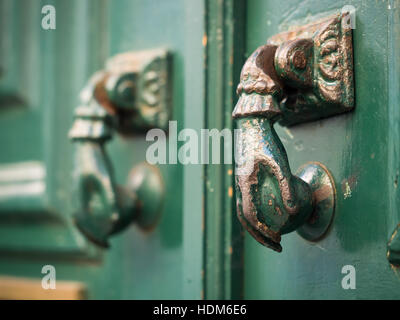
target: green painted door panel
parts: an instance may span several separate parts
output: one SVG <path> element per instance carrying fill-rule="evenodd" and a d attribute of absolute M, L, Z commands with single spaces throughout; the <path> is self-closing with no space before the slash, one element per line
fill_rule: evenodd
<path fill-rule="evenodd" d="M 203 57 L 204 3 L 179 0 L 155 1 L 126 0 L 116 1 L 81 0 L 65 1 L 0 0 L 1 27 L 0 32 L 0 64 L 2 72 L 0 80 L 0 177 L 0 275 L 41 279 L 43 265 L 52 265 L 56 267 L 57 280 L 80 281 L 87 287 L 87 297 L 94 299 L 153 299 L 162 298 L 177 299 L 185 297 L 200 298 L 202 293 L 201 266 L 202 247 L 201 218 L 201 197 L 197 196 L 193 199 L 184 191 L 184 185 L 201 190 L 201 178 L 193 182 L 193 177 L 201 176 L 201 167 L 184 169 L 180 164 L 160 166 L 166 190 L 164 205 L 160 220 L 154 230 L 145 232 L 133 225 L 111 239 L 111 249 L 101 249 L 87 240 L 76 228 L 71 219 L 72 203 L 73 146 L 67 136 L 73 120 L 73 112 L 79 101 L 79 94 L 93 73 L 102 69 L 107 58 L 122 52 L 166 47 L 172 54 L 172 120 L 178 120 L 178 131 L 185 126 L 199 126 L 203 124 L 186 115 L 185 106 L 193 107 L 202 119 Z M 107 147 L 118 182 L 124 183 L 130 170 L 145 159 L 147 143 L 145 133 L 130 137 L 115 136 Z M 56 30 L 41 29 L 41 8 L 48 3 L 56 8 Z M 184 220 L 183 207 L 190 208 L 188 219 Z M 184 232 L 184 224 L 191 232 Z"/>
<path fill-rule="evenodd" d="M 322 17 L 341 10 L 344 5 L 350 4 L 356 8 L 356 27 L 353 32 L 355 87 L 355 110 L 347 114 L 288 128 L 275 126 L 288 154 L 290 165 L 294 171 L 306 162 L 319 161 L 331 171 L 336 184 L 336 206 L 333 224 L 327 236 L 315 243 L 307 242 L 295 232 L 282 237 L 283 253 L 277 253 L 262 246 L 249 235 L 245 235 L 244 284 L 244 297 L 254 299 L 400 299 L 400 279 L 396 267 L 390 265 L 386 256 L 388 240 L 400 220 L 398 183 L 399 161 L 399 70 L 399 17 L 400 3 L 396 1 L 273 1 L 256 0 L 247 3 L 246 57 L 271 36 L 293 25 L 303 24 L 316 16 Z M 347 265 L 353 265 L 356 271 L 356 289 L 344 290 L 341 285 L 343 277 L 342 268 Z"/>

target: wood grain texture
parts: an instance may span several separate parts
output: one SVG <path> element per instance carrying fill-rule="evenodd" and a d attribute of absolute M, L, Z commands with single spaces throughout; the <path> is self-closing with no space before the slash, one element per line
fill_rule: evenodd
<path fill-rule="evenodd" d="M 26 278 L 0 276 L 0 299 L 13 300 L 78 300 L 85 299 L 87 295 L 86 288 L 83 283 L 70 281 L 57 281 L 56 285 L 56 289 L 42 289 L 41 280 Z"/>

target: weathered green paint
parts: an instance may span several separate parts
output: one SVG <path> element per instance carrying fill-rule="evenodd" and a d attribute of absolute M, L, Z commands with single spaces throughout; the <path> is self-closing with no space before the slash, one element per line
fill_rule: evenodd
<path fill-rule="evenodd" d="M 243 256 L 243 235 L 239 224 L 234 214 L 235 209 L 234 198 L 234 169 L 232 164 L 209 164 L 204 167 L 204 227 L 204 299 L 237 299 L 243 296 L 242 266 Z M 240 70 L 244 60 L 244 37 L 246 4 L 240 0 L 226 0 L 220 1 L 206 0 L 206 31 L 204 39 L 206 60 L 205 61 L 206 69 L 205 122 L 205 128 L 222 130 L 225 128 L 232 129 L 234 125 L 231 116 L 232 108 L 236 99 L 236 85 L 239 80 Z M 223 146 L 221 142 L 221 155 L 224 155 Z"/>
<path fill-rule="evenodd" d="M 281 242 L 285 250 L 279 254 L 266 249 L 249 236 L 245 237 L 245 298 L 264 299 L 353 299 L 357 298 L 376 299 L 400 299 L 400 281 L 395 269 L 387 261 L 387 244 L 400 220 L 398 177 L 400 163 L 399 140 L 399 44 L 399 1 L 393 1 L 284 1 L 248 1 L 246 49 L 249 54 L 273 35 L 287 29 L 289 25 L 303 24 L 309 16 L 324 15 L 340 10 L 346 3 L 356 7 L 356 28 L 353 32 L 355 98 L 355 110 L 351 113 L 288 128 L 276 127 L 276 131 L 284 144 L 292 169 L 310 161 L 322 162 L 330 171 L 335 181 L 337 192 L 335 215 L 331 230 L 326 237 L 314 244 L 303 240 L 296 232 L 285 236 Z M 344 275 L 341 271 L 344 265 L 354 265 L 356 272 L 356 290 L 344 290 L 340 284 Z"/>

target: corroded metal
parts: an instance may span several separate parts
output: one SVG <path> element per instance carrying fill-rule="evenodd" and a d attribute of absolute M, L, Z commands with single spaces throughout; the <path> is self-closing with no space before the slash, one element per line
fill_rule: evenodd
<path fill-rule="evenodd" d="M 161 173 L 159 169 L 156 166 L 143 162 L 134 167 L 129 174 L 128 179 L 126 184 L 126 188 L 134 192 L 137 198 L 138 207 L 140 214 L 136 216 L 135 222 L 141 229 L 149 231 L 155 227 L 159 220 L 164 200 L 165 192 L 165 188 Z"/>
<path fill-rule="evenodd" d="M 243 173 L 235 175 L 237 202 L 237 212 L 239 220 L 255 239 L 264 245 L 278 252 L 282 250 L 280 243 L 281 235 L 293 231 L 310 218 L 313 210 L 311 189 L 304 181 L 291 174 L 286 152 L 273 127 L 272 123 L 269 118 L 256 117 L 252 118 L 242 118 L 238 120 L 238 126 L 242 131 L 242 142 L 251 144 L 251 147 L 244 146 L 252 152 L 246 152 L 243 166 L 250 164 L 251 169 Z"/>
<path fill-rule="evenodd" d="M 320 239 L 326 232 L 332 220 L 335 204 L 335 190 L 334 183 L 327 169 L 321 164 L 312 164 L 300 170 L 300 178 L 292 174 L 285 150 L 273 127 L 274 123 L 279 120 L 282 125 L 290 125 L 326 117 L 352 110 L 354 106 L 353 72 L 351 30 L 345 28 L 346 24 L 342 23 L 345 15 L 338 14 L 312 24 L 297 28 L 270 38 L 267 44 L 260 47 L 248 58 L 241 72 L 241 80 L 237 90 L 240 97 L 232 115 L 236 120 L 241 133 L 240 139 L 236 139 L 236 146 L 243 150 L 236 173 L 237 209 L 239 220 L 255 239 L 264 245 L 278 251 L 282 250 L 280 243 L 281 235 L 296 230 L 305 238 L 312 241 Z"/>
<path fill-rule="evenodd" d="M 129 65 L 127 61 L 133 62 L 127 57 L 119 56 L 111 61 L 108 66 L 113 71 L 100 71 L 93 76 L 81 94 L 81 104 L 75 111 L 75 119 L 69 135 L 75 146 L 74 192 L 76 196 L 74 220 L 77 226 L 87 238 L 101 246 L 107 247 L 110 236 L 124 229 L 135 220 L 142 228 L 149 229 L 157 221 L 162 205 L 164 192 L 161 174 L 156 167 L 148 165 L 138 165 L 131 173 L 126 187 L 122 187 L 116 184 L 112 166 L 104 145 L 112 138 L 113 132 L 128 128 L 121 125 L 121 112 L 138 111 L 136 103 L 137 92 L 133 90 L 136 85 L 134 69 L 141 67 L 135 64 Z M 148 117 L 147 125 L 156 125 L 161 124 L 153 117 Z M 134 119 L 139 119 L 134 117 L 128 117 L 130 125 L 134 125 Z"/>

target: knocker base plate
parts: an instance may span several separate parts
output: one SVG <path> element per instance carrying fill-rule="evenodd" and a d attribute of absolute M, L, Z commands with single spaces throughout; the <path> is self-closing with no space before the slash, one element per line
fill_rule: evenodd
<path fill-rule="evenodd" d="M 354 85 L 353 62 L 352 29 L 347 25 L 348 13 L 333 15 L 306 25 L 294 26 L 288 31 L 274 35 L 268 40 L 269 44 L 280 46 L 275 57 L 275 67 L 279 74 L 284 80 L 286 87 L 285 91 L 286 97 L 281 103 L 280 107 L 283 113 L 280 123 L 286 126 L 312 121 L 351 111 L 354 107 Z"/>
<path fill-rule="evenodd" d="M 298 234 L 305 239 L 309 241 L 318 241 L 324 236 L 325 236 L 332 222 L 335 208 L 335 198 L 336 194 L 334 180 L 327 168 L 319 162 L 311 162 L 300 167 L 296 174 L 299 178 L 308 183 L 312 190 L 314 200 L 315 204 L 315 208 L 310 219 L 303 225 L 297 229 Z"/>

